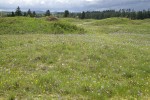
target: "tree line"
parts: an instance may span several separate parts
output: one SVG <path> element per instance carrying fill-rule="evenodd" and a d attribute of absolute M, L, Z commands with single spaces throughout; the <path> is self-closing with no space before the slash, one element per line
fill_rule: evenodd
<path fill-rule="evenodd" d="M 85 11 L 77 13 L 78 12 L 74 12 L 70 13 L 68 10 L 68 17 L 74 18 L 87 19 L 102 19 L 114 17 L 120 17 L 129 18 L 134 20 L 135 19 L 143 19 L 150 18 L 150 9 L 146 10 L 138 11 L 136 11 L 132 9 L 133 10 L 129 9 L 121 9 L 117 11 L 116 10 L 112 10 L 96 11 Z M 57 13 L 58 16 L 61 16 L 65 13 L 61 12 L 63 13 Z"/>
<path fill-rule="evenodd" d="M 25 12 L 21 11 L 20 7 L 19 6 L 17 7 L 15 12 L 12 12 L 6 15 L 9 17 L 21 16 L 25 16 L 34 17 L 39 16 L 35 11 L 31 11 L 29 8 L 27 12 Z M 51 15 L 50 10 L 47 10 L 44 15 L 46 16 L 50 16 Z"/>
<path fill-rule="evenodd" d="M 83 11 L 82 13 L 78 14 L 79 16 L 79 18 L 84 19 L 102 19 L 114 17 L 123 17 L 133 19 L 143 19 L 150 18 L 150 9 L 147 10 L 137 11 L 129 9 L 121 9 L 118 11 L 112 10 L 98 11 L 89 11 L 85 12 Z"/>
<path fill-rule="evenodd" d="M 150 9 L 147 10 L 137 11 L 129 9 L 121 9 L 117 11 L 116 10 L 112 10 L 98 11 L 84 11 L 80 13 L 75 12 L 71 13 L 70 14 L 69 10 L 64 10 L 66 11 L 55 14 L 56 16 L 61 17 L 59 16 L 64 17 L 70 17 L 74 18 L 87 19 L 102 19 L 114 17 L 123 17 L 133 19 L 143 19 L 150 18 Z M 13 13 L 7 15 L 8 17 L 21 16 L 25 16 L 34 17 L 39 16 L 34 10 L 33 13 L 30 9 L 26 12 L 22 12 L 19 6 L 18 6 L 15 12 L 11 12 Z M 52 15 L 50 11 L 51 10 L 46 10 L 45 14 L 44 15 L 44 16 L 48 16 Z"/>
<path fill-rule="evenodd" d="M 41 15 L 37 14 L 34 10 L 33 13 L 30 9 L 26 12 L 22 12 L 19 6 L 17 7 L 15 12 L 10 12 L 12 13 L 7 14 L 7 17 L 11 17 L 20 16 L 26 16 L 33 17 L 44 16 L 40 14 Z M 69 11 L 67 10 L 65 10 L 63 14 L 63 17 L 69 17 Z M 45 14 L 43 15 L 46 16 L 51 16 L 51 14 L 50 10 L 46 10 Z"/>

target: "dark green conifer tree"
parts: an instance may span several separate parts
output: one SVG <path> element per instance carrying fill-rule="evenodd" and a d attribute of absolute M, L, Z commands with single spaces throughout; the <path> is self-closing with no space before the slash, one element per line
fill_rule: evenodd
<path fill-rule="evenodd" d="M 50 10 L 47 10 L 45 14 L 45 16 L 50 16 L 51 14 L 50 15 Z"/>
<path fill-rule="evenodd" d="M 32 14 L 32 13 L 30 9 L 27 11 L 27 16 L 30 16 L 31 18 Z"/>
<path fill-rule="evenodd" d="M 32 17 L 36 17 L 36 13 L 37 12 L 33 11 Z"/>
<path fill-rule="evenodd" d="M 15 13 L 13 11 L 11 15 L 13 18 L 15 15 Z"/>
<path fill-rule="evenodd" d="M 85 19 L 85 12 L 83 11 L 81 15 L 81 19 Z"/>
<path fill-rule="evenodd" d="M 15 15 L 18 16 L 22 16 L 22 13 L 19 6 L 18 6 L 15 12 Z"/>
<path fill-rule="evenodd" d="M 70 11 L 66 10 L 64 12 L 64 17 L 69 17 L 69 12 Z"/>

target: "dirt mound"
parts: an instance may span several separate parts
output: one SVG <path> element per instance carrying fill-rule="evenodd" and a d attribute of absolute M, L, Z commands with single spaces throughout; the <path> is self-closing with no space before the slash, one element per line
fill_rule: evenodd
<path fill-rule="evenodd" d="M 50 16 L 52 17 L 49 17 L 45 20 L 50 21 L 58 21 L 58 18 L 56 17 Z"/>

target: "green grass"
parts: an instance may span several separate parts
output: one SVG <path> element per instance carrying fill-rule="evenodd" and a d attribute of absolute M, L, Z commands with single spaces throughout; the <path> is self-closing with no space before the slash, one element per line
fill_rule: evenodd
<path fill-rule="evenodd" d="M 87 19 L 83 20 L 67 19 L 67 21 L 69 21 L 75 24 L 81 26 L 79 27 L 84 27 L 86 29 L 88 33 L 97 34 L 95 33 L 100 34 L 101 34 L 105 33 L 103 34 L 118 33 L 123 33 L 140 34 L 149 34 L 150 32 L 150 19 L 140 20 L 132 20 L 125 18 L 110 18 L 106 19 L 100 20 Z"/>
<path fill-rule="evenodd" d="M 45 19 L 47 18 L 35 18 L 21 17 L 17 17 L 9 18 L 3 17 L 5 18 L 0 18 L 0 32 L 1 36 L 3 34 L 37 34 L 37 33 L 39 34 L 43 33 L 48 34 L 68 34 L 77 33 L 81 34 L 84 33 L 84 29 L 76 26 L 76 25 L 71 24 L 67 22 L 59 21 L 60 20 L 56 21 L 49 21 Z"/>
<path fill-rule="evenodd" d="M 84 28 L 87 34 L 47 34 L 38 32 L 33 34 L 23 33 L 23 35 L 17 34 L 13 35 L 13 33 L 0 35 L 0 99 L 11 99 L 9 100 L 18 99 L 41 99 L 39 100 L 48 99 L 64 99 L 62 100 L 70 99 L 97 100 L 114 99 L 112 100 L 121 99 L 139 99 L 146 100 L 150 99 L 150 34 L 148 34 L 149 30 L 144 27 L 144 25 L 148 27 L 149 23 L 148 24 L 149 19 L 145 20 L 134 20 L 135 23 L 140 23 L 141 28 L 142 26 L 146 30 L 141 33 L 136 33 L 136 31 L 141 30 L 136 28 L 132 32 L 124 32 L 125 28 L 120 28 L 120 31 L 116 33 L 113 28 L 111 33 L 106 33 L 112 29 L 110 28 L 119 25 L 126 26 L 131 25 L 127 27 L 133 29 L 135 26 L 132 21 L 127 19 L 123 19 L 111 18 L 113 19 L 97 20 L 62 19 L 61 18 L 60 22 L 69 24 Z M 107 21 L 113 20 L 112 22 L 105 25 L 100 25 Z M 107 30 L 101 31 L 101 27 L 107 26 Z M 125 22 L 119 23 L 121 19 Z M 30 21 L 35 19 L 29 19 Z M 93 27 L 93 31 L 91 30 Z"/>

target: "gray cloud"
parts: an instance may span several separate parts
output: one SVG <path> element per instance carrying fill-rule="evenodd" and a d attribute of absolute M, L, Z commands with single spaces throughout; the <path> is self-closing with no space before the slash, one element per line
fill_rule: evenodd
<path fill-rule="evenodd" d="M 112 9 L 116 9 L 129 8 L 137 10 L 148 9 L 150 6 L 150 0 L 11 0 L 3 1 L 5 0 L 0 0 L 0 9 L 6 10 L 11 9 L 11 10 L 16 8 L 18 6 L 22 7 L 20 8 L 26 10 L 30 8 L 30 9 L 35 10 L 43 10 L 50 9 L 52 11 L 65 11 L 63 10 L 68 9 L 72 11 L 76 11 L 91 10 L 99 10 Z"/>

